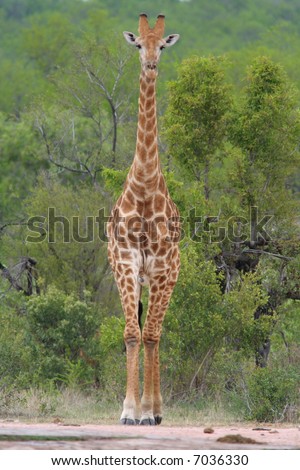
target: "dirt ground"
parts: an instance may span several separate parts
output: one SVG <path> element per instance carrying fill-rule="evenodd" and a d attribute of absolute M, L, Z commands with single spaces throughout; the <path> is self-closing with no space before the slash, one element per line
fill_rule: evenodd
<path fill-rule="evenodd" d="M 245 427 L 239 426 L 219 426 L 208 428 L 202 426 L 180 427 L 173 426 L 169 427 L 163 425 L 150 427 L 138 426 L 104 425 L 66 425 L 62 423 L 42 424 L 26 424 L 18 422 L 0 422 L 0 450 L 7 449 L 90 450 L 110 450 L 127 449 L 131 450 L 144 449 L 162 450 L 171 449 L 206 449 L 210 450 L 225 449 L 300 449 L 300 427 L 258 426 Z"/>

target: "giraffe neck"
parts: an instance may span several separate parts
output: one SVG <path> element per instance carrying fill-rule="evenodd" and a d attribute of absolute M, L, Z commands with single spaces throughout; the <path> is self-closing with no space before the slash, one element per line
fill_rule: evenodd
<path fill-rule="evenodd" d="M 147 78 L 142 70 L 140 77 L 139 111 L 138 120 L 138 124 L 136 148 L 133 162 L 130 173 L 133 189 L 137 196 L 149 196 L 156 190 L 160 180 L 161 171 L 158 153 L 157 136 L 156 94 L 155 86 L 157 80 Z"/>

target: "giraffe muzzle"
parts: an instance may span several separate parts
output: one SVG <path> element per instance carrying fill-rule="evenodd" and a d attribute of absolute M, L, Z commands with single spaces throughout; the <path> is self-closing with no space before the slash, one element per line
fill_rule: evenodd
<path fill-rule="evenodd" d="M 157 68 L 157 63 L 152 62 L 148 62 L 146 65 L 146 69 L 149 70 L 156 70 Z"/>

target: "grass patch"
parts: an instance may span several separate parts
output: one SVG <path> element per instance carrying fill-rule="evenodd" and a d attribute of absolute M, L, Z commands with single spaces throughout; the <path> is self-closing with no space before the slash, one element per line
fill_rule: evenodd
<path fill-rule="evenodd" d="M 10 399 L 6 401 L 5 406 L 0 406 L 0 417 L 3 419 L 8 419 L 32 422 L 62 422 L 78 424 L 88 423 L 93 424 L 115 424 L 119 420 L 120 404 L 110 402 L 104 399 L 97 392 L 85 393 L 79 390 L 67 388 L 62 390 L 47 390 L 34 388 L 29 390 L 14 393 L 10 395 Z"/>
<path fill-rule="evenodd" d="M 113 399 L 111 400 L 94 390 L 88 393 L 76 389 L 68 388 L 60 390 L 56 389 L 47 390 L 34 388 L 29 390 L 15 393 L 10 395 L 10 400 L 5 402 L 5 406 L 0 406 L 0 418 L 16 420 L 27 422 L 61 422 L 65 424 L 118 424 L 122 409 L 122 400 Z M 227 425 L 241 421 L 241 418 L 236 411 L 224 407 L 222 403 L 211 402 L 191 403 L 180 401 L 176 403 L 170 403 L 164 407 L 163 424 L 167 426 L 194 426 Z"/>

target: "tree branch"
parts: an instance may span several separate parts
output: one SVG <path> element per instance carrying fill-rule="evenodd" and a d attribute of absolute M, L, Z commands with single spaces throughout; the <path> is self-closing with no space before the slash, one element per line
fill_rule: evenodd
<path fill-rule="evenodd" d="M 286 298 L 294 300 L 300 300 L 300 293 L 294 292 L 287 292 L 286 294 Z"/>
<path fill-rule="evenodd" d="M 2 277 L 8 281 L 13 288 L 20 292 L 21 290 L 25 295 L 26 293 L 26 291 L 18 284 L 16 279 L 10 274 L 10 272 L 7 267 L 0 262 L 0 269 L 2 272 Z"/>
<path fill-rule="evenodd" d="M 28 224 L 28 222 L 10 222 L 6 223 L 4 225 L 0 226 L 0 234 L 6 227 L 11 226 L 27 226 Z"/>
<path fill-rule="evenodd" d="M 248 250 L 246 249 L 241 252 L 243 253 L 252 254 L 250 253 L 257 254 L 264 254 L 275 257 L 281 259 L 289 261 L 294 260 L 292 259 L 294 258 L 285 256 L 275 253 L 268 252 L 264 250 L 260 250 L 250 249 Z"/>
<path fill-rule="evenodd" d="M 114 156 L 113 158 L 113 162 L 115 165 L 115 156 L 117 141 L 117 129 L 118 119 L 116 107 L 114 103 L 113 96 L 115 89 L 116 81 L 115 81 L 112 94 L 110 94 L 107 88 L 102 80 L 86 65 L 85 70 L 88 76 L 90 81 L 100 87 L 111 109 L 112 118 L 113 122 L 113 130 L 112 151 Z M 121 75 L 119 74 L 116 79 L 119 81 Z"/>
<path fill-rule="evenodd" d="M 58 167 L 71 172 L 79 174 L 87 174 L 91 175 L 90 171 L 88 170 L 84 170 L 72 168 L 57 162 L 54 158 L 50 146 L 45 130 L 42 124 L 37 124 L 37 128 L 39 131 L 43 139 L 45 144 L 48 157 L 50 162 L 57 166 Z M 82 163 L 81 161 L 79 164 Z"/>

